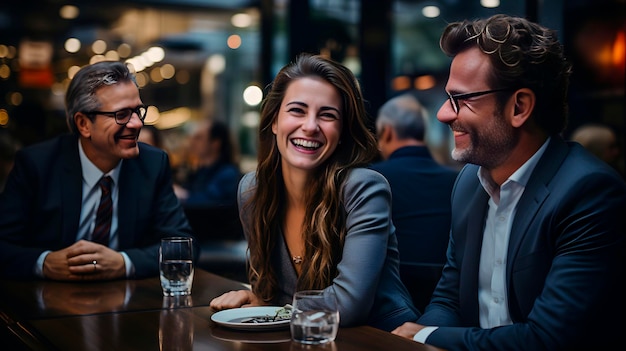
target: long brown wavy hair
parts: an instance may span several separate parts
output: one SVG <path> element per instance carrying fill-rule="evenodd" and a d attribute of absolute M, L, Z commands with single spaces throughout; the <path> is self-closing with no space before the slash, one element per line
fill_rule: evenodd
<path fill-rule="evenodd" d="M 279 109 L 289 84 L 295 80 L 306 77 L 318 77 L 333 85 L 342 96 L 341 120 L 343 125 L 340 143 L 334 153 L 317 171 L 316 175 L 309 180 L 304 223 L 302 229 L 305 240 L 304 256 L 302 271 L 297 284 L 299 289 L 321 289 L 330 285 L 337 272 L 336 267 L 341 257 L 346 231 L 341 189 L 350 168 L 369 165 L 377 155 L 377 145 L 375 137 L 368 123 L 368 118 L 359 82 L 348 68 L 336 62 L 318 55 L 300 54 L 295 61 L 282 68 L 269 86 L 269 90 L 262 103 L 259 131 L 258 165 L 256 170 L 257 184 L 248 200 L 244 205 L 244 212 L 248 214 L 244 226 L 248 233 L 249 255 L 249 280 L 256 296 L 269 303 L 275 297 L 278 283 L 275 271 L 271 265 L 271 254 L 281 237 L 280 233 L 285 216 L 285 188 L 281 168 L 281 158 L 271 126 L 277 118 Z"/>

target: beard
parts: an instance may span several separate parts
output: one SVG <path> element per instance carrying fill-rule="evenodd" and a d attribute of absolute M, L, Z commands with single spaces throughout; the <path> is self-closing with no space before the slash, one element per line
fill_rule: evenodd
<path fill-rule="evenodd" d="M 453 159 L 460 162 L 479 165 L 488 169 L 492 169 L 502 164 L 508 157 L 512 149 L 517 145 L 519 138 L 515 128 L 506 122 L 504 117 L 500 112 L 496 112 L 493 116 L 489 117 L 486 125 L 462 125 L 457 121 L 450 126 L 454 130 L 464 130 L 470 135 L 470 144 L 464 148 L 455 147 L 451 154 Z"/>

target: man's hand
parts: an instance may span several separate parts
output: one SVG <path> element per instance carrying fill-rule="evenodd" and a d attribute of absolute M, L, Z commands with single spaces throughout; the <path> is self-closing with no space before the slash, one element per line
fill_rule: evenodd
<path fill-rule="evenodd" d="M 393 330 L 391 333 L 408 339 L 413 340 L 413 338 L 418 332 L 424 328 L 424 327 L 425 326 L 410 322 L 405 322 L 405 323 Z"/>
<path fill-rule="evenodd" d="M 44 261 L 43 270 L 44 276 L 49 279 L 58 280 L 110 280 L 125 277 L 125 267 L 123 255 L 103 245 L 84 240 L 80 240 L 67 248 L 49 253 Z"/>

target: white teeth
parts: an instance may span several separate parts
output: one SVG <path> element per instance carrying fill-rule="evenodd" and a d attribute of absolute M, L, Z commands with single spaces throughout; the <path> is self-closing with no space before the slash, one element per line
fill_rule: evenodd
<path fill-rule="evenodd" d="M 317 148 L 321 146 L 321 145 L 319 142 L 311 141 L 300 139 L 293 139 L 292 141 L 294 145 L 300 146 L 308 148 Z"/>

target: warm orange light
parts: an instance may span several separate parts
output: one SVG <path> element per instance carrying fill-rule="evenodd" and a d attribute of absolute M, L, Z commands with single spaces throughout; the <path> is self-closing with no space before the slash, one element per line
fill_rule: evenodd
<path fill-rule="evenodd" d="M 616 36 L 616 38 L 613 44 L 612 55 L 612 63 L 617 67 L 624 71 L 626 66 L 626 35 L 624 31 L 619 31 Z"/>
<path fill-rule="evenodd" d="M 235 34 L 228 37 L 227 42 L 228 47 L 232 49 L 236 49 L 240 47 L 242 43 L 242 40 L 240 36 Z"/>
<path fill-rule="evenodd" d="M 8 125 L 9 119 L 9 115 L 6 109 L 0 109 L 0 127 L 5 127 Z"/>
<path fill-rule="evenodd" d="M 433 75 L 424 75 L 416 78 L 414 82 L 414 85 L 417 90 L 425 90 L 433 88 L 436 84 L 436 81 Z"/>
<path fill-rule="evenodd" d="M 395 78 L 394 78 L 391 83 L 392 89 L 395 91 L 399 91 L 409 89 L 411 86 L 411 81 L 409 77 L 405 76 L 400 76 Z"/>
<path fill-rule="evenodd" d="M 600 21 L 593 21 L 584 25 L 582 29 L 577 34 L 574 41 L 576 49 L 584 63 L 589 66 L 590 72 L 594 73 L 593 79 L 598 83 L 605 84 L 623 86 L 624 80 L 626 53 L 626 33 L 625 28 L 621 27 L 616 29 Z"/>

